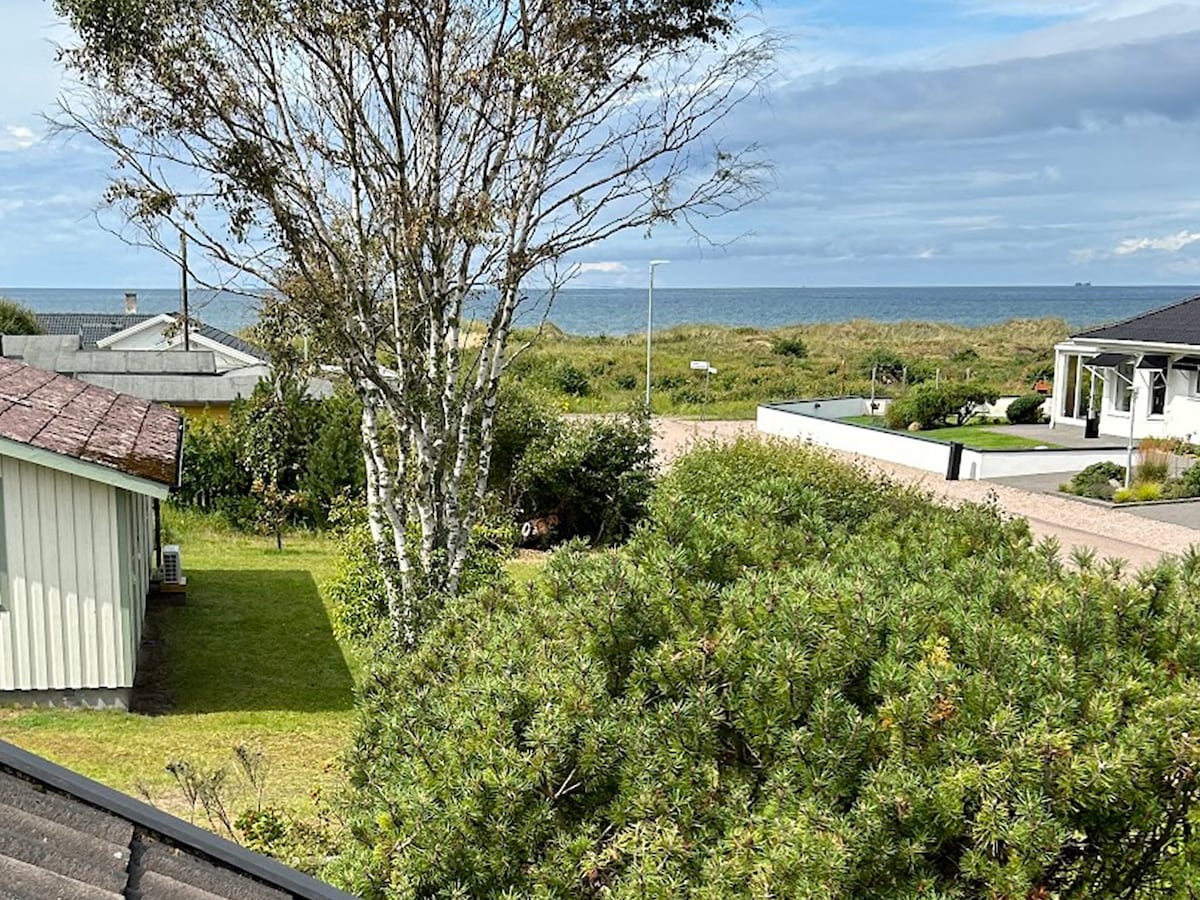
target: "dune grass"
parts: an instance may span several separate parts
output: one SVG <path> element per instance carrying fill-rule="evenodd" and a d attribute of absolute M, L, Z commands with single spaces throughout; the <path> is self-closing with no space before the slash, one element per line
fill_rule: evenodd
<path fill-rule="evenodd" d="M 866 393 L 870 390 L 871 357 L 883 351 L 952 381 L 969 377 L 1015 394 L 1028 391 L 1036 377 L 1053 366 L 1053 346 L 1070 332 L 1062 319 L 1046 318 L 972 328 L 940 323 L 916 322 L 884 323 L 863 320 L 786 327 L 778 329 L 692 325 L 656 331 L 653 337 L 652 406 L 656 414 L 726 418 L 753 418 L 757 404 L 798 398 Z M 546 391 L 568 412 L 609 412 L 627 410 L 643 402 L 645 387 L 645 334 L 587 337 L 567 335 L 549 325 L 533 349 L 518 357 L 512 368 L 515 376 Z M 706 389 L 704 375 L 689 368 L 692 360 L 706 360 L 717 370 Z M 876 387 L 883 397 L 899 388 L 882 382 Z M 795 340 L 804 345 L 802 357 L 786 352 L 796 348 Z"/>
<path fill-rule="evenodd" d="M 229 767 L 227 789 L 236 810 L 250 801 L 250 790 L 233 775 L 232 747 L 236 741 L 254 741 L 264 748 L 270 768 L 266 783 L 266 802 L 303 815 L 313 809 L 312 791 L 337 778 L 335 762 L 354 727 L 354 686 L 362 665 L 333 635 L 328 610 L 318 588 L 335 562 L 332 541 L 318 534 L 288 535 L 281 554 L 271 540 L 238 534 L 206 518 L 168 513 L 167 521 L 181 547 L 188 584 L 187 606 L 152 610 L 147 625 L 159 642 L 154 656 L 162 661 L 154 690 L 166 712 L 150 715 L 111 711 L 0 708 L 0 737 L 129 794 L 146 793 L 157 805 L 187 816 L 186 804 L 165 767 L 170 760 L 185 759 L 205 769 Z"/>

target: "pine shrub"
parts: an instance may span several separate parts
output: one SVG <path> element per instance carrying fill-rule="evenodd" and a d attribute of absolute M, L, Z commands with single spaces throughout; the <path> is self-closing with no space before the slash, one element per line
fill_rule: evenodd
<path fill-rule="evenodd" d="M 412 655 L 380 658 L 362 696 L 362 720 L 351 755 L 352 801 L 345 811 L 351 838 L 328 875 L 366 897 L 757 898 L 1183 897 L 1200 879 L 1200 849 L 1192 830 L 1200 775 L 1200 556 L 1123 578 L 1121 566 L 1080 556 L 1067 568 L 1052 544 L 1033 545 L 1027 526 L 987 506 L 941 507 L 916 491 L 879 481 L 809 450 L 744 444 L 700 450 L 678 464 L 656 489 L 650 521 L 621 549 L 592 554 L 571 547 L 555 555 L 543 583 L 518 589 L 501 585 L 452 602 Z"/>
<path fill-rule="evenodd" d="M 1010 424 L 1036 424 L 1041 421 L 1042 407 L 1046 399 L 1043 395 L 1036 393 L 1029 393 L 1016 398 L 1008 405 L 1005 415 Z"/>

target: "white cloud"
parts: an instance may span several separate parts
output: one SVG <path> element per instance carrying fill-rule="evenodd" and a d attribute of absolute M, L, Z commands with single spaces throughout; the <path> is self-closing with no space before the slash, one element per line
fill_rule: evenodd
<path fill-rule="evenodd" d="M 574 271 L 578 274 L 596 273 L 613 274 L 620 274 L 628 272 L 628 268 L 624 263 L 613 261 L 578 263 Z"/>
<path fill-rule="evenodd" d="M 1148 250 L 1161 251 L 1176 253 L 1191 244 L 1200 241 L 1200 232 L 1181 230 L 1174 234 L 1156 238 L 1131 238 L 1121 241 L 1113 251 L 1117 256 L 1125 256 Z"/>
<path fill-rule="evenodd" d="M 32 129 L 22 125 L 6 125 L 0 132 L 0 151 L 24 150 L 34 145 L 39 140 L 38 136 Z"/>

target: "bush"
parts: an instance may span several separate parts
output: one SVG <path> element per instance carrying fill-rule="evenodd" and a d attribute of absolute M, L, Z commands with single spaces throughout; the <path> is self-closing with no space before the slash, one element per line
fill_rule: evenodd
<path fill-rule="evenodd" d="M 42 330 L 37 322 L 35 312 L 11 299 L 0 297 L 0 335 L 34 335 L 41 334 Z"/>
<path fill-rule="evenodd" d="M 567 395 L 582 397 L 588 394 L 590 385 L 587 375 L 575 366 L 565 362 L 556 371 L 556 387 Z"/>
<path fill-rule="evenodd" d="M 1115 463 L 1101 462 L 1089 466 L 1074 475 L 1069 483 L 1062 487 L 1066 492 L 1085 497 L 1108 500 L 1113 499 L 1115 489 L 1113 482 L 1120 484 L 1124 482 L 1125 468 Z"/>
<path fill-rule="evenodd" d="M 249 531 L 263 526 L 265 519 L 266 491 L 273 491 L 271 502 L 280 501 L 273 517 L 296 524 L 324 526 L 335 497 L 361 497 L 365 490 L 365 471 L 362 457 L 358 400 L 342 391 L 320 402 L 305 397 L 295 383 L 276 395 L 266 381 L 257 386 L 251 398 L 234 403 L 229 422 L 207 417 L 189 417 L 185 430 L 181 486 L 173 496 L 182 506 L 221 513 L 233 526 Z M 277 473 L 274 486 L 268 488 L 262 476 L 264 469 Z"/>
<path fill-rule="evenodd" d="M 653 482 L 650 420 L 643 414 L 570 422 L 561 431 L 536 440 L 518 462 L 513 478 L 513 493 L 519 513 L 526 518 L 553 514 L 559 519 L 558 537 L 586 536 L 599 545 L 622 540 L 644 515 Z"/>
<path fill-rule="evenodd" d="M 961 426 L 970 419 L 981 404 L 996 402 L 999 393 L 986 385 L 967 383 L 944 383 L 940 385 L 926 383 L 917 386 L 890 404 L 885 415 L 885 421 L 891 428 L 903 428 L 914 422 L 919 423 L 922 429 L 944 427 L 951 424 Z"/>
<path fill-rule="evenodd" d="M 173 497 L 183 505 L 206 511 L 217 511 L 232 501 L 247 497 L 250 493 L 251 476 L 240 461 L 238 440 L 234 431 L 226 422 L 206 417 L 195 417 L 188 420 L 184 433 L 182 455 L 183 463 L 179 487 Z"/>
<path fill-rule="evenodd" d="M 489 472 L 489 487 L 511 503 L 514 499 L 513 478 L 517 466 L 532 444 L 553 442 L 563 430 L 562 415 L 539 393 L 519 382 L 507 380 L 502 381 L 494 420 L 492 454 Z"/>
<path fill-rule="evenodd" d="M 1013 424 L 1038 424 L 1042 419 L 1041 410 L 1046 398 L 1042 394 L 1030 393 L 1018 397 L 1009 404 L 1006 411 L 1006 419 Z"/>
<path fill-rule="evenodd" d="M 385 645 L 390 637 L 388 630 L 388 606 L 385 585 L 382 575 L 383 566 L 395 566 L 395 556 L 385 552 L 383 564 L 372 541 L 365 507 L 361 503 L 338 500 L 332 504 L 330 519 L 337 548 L 337 562 L 333 573 L 321 588 L 330 603 L 334 630 L 339 638 L 374 648 Z M 507 517 L 486 520 L 473 530 L 462 578 L 462 591 L 469 592 L 504 582 L 503 560 L 511 554 L 516 533 Z M 410 534 L 410 540 L 420 541 L 415 525 Z"/>
<path fill-rule="evenodd" d="M 1115 564 L 1063 566 L 1052 546 L 1033 546 L 1026 525 L 987 507 L 942 508 L 910 490 L 875 481 L 809 451 L 744 445 L 702 451 L 679 463 L 655 493 L 653 521 L 618 552 L 556 554 L 540 587 L 493 589 L 452 602 L 412 655 L 383 658 L 363 688 L 363 721 L 351 752 L 352 804 L 346 811 L 349 839 L 329 875 L 365 897 L 671 897 L 1008 898 L 1184 896 L 1168 890 L 1200 881 L 1192 824 L 1200 788 L 1200 557 L 1121 579 Z"/>
<path fill-rule="evenodd" d="M 1163 485 L 1156 482 L 1140 482 L 1134 484 L 1129 488 L 1116 489 L 1112 497 L 1113 502 L 1117 503 L 1130 502 L 1140 502 L 1155 501 L 1161 499 L 1163 495 Z"/>
<path fill-rule="evenodd" d="M 798 337 L 791 338 L 779 338 L 774 341 L 772 345 L 772 351 L 776 354 L 801 359 L 806 357 L 808 353 L 807 347 L 804 341 Z"/>
<path fill-rule="evenodd" d="M 320 527 L 326 526 L 333 501 L 338 497 L 364 498 L 366 478 L 361 431 L 361 405 L 356 396 L 346 390 L 340 390 L 331 397 L 313 406 L 306 439 L 306 450 L 299 464 L 300 472 L 297 487 L 305 506 L 308 520 Z"/>

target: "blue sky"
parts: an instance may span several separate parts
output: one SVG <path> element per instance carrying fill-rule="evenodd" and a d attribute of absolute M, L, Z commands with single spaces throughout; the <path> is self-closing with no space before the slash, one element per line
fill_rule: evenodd
<path fill-rule="evenodd" d="M 774 189 L 764 201 L 707 228 L 720 249 L 698 245 L 690 233 L 665 229 L 616 239 L 579 256 L 583 286 L 644 285 L 649 258 L 671 259 L 655 280 L 670 286 L 927 285 L 941 284 L 1200 283 L 1200 1 L 1124 0 L 816 0 L 763 6 L 762 19 L 786 38 L 778 73 L 763 96 L 744 105 L 730 121 L 735 138 L 761 144 L 775 165 Z M 102 228 L 95 213 L 110 160 L 85 142 L 48 138 L 42 118 L 61 89 L 52 43 L 66 37 L 45 0 L 0 0 L 0 214 L 0 285 L 28 287 L 155 287 L 175 284 L 173 266 L 149 251 L 131 249 Z"/>

